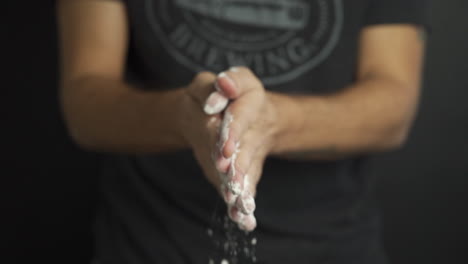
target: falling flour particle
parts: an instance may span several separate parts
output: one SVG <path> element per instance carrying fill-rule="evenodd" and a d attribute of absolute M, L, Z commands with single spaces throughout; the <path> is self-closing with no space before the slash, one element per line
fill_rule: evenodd
<path fill-rule="evenodd" d="M 253 245 L 256 245 L 257 243 L 257 239 L 255 238 L 254 237 L 251 241 L 252 246 Z"/>
<path fill-rule="evenodd" d="M 255 264 L 259 261 L 256 256 L 256 249 L 257 239 L 253 233 L 240 230 L 236 222 L 230 220 L 229 216 L 227 215 L 224 207 L 215 208 L 215 213 L 213 214 L 210 227 L 206 227 L 205 231 L 207 235 L 213 243 L 213 247 L 210 253 L 207 257 L 208 264 Z"/>

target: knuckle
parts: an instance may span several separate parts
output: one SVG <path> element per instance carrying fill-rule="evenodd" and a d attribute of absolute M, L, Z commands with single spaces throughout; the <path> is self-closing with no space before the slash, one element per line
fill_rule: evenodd
<path fill-rule="evenodd" d="M 245 66 L 237 66 L 235 67 L 238 71 L 247 73 L 251 73 L 251 72 L 250 68 L 249 68 Z"/>
<path fill-rule="evenodd" d="M 214 76 L 214 74 L 208 71 L 201 71 L 196 74 L 193 81 L 196 82 L 206 82 L 212 80 Z"/>

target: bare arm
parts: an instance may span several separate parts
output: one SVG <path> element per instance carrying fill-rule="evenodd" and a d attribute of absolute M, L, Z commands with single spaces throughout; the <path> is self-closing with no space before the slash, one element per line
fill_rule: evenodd
<path fill-rule="evenodd" d="M 361 38 L 357 82 L 353 85 L 336 94 L 325 96 L 284 97 L 280 95 L 270 95 L 280 101 L 290 102 L 283 104 L 279 102 L 283 109 L 290 110 L 285 112 L 286 116 L 280 119 L 287 121 L 278 139 L 274 153 L 281 153 L 294 158 L 334 158 L 354 154 L 389 150 L 401 146 L 405 141 L 416 113 L 420 91 L 421 71 L 423 58 L 424 44 L 417 27 L 408 25 L 382 25 L 369 27 L 363 31 Z"/>
<path fill-rule="evenodd" d="M 323 96 L 301 95 L 293 96 L 265 91 L 257 78 L 246 68 L 226 72 L 226 77 L 216 80 L 227 96 L 234 101 L 227 110 L 235 117 L 229 129 L 230 138 L 225 142 L 222 152 L 227 159 L 235 152 L 236 141 L 245 145 L 257 145 L 260 141 L 265 153 L 296 159 L 334 159 L 357 154 L 394 149 L 400 146 L 405 141 L 416 112 L 420 90 L 421 71 L 423 58 L 424 44 L 417 26 L 407 25 L 381 25 L 369 27 L 363 30 L 360 41 L 357 82 L 334 94 Z"/>
<path fill-rule="evenodd" d="M 64 116 L 71 135 L 78 144 L 87 149 L 102 151 L 112 151 L 136 153 L 165 151 L 188 147 L 180 132 L 178 121 L 182 119 L 179 112 L 181 102 L 184 95 L 183 89 L 165 92 L 148 92 L 131 86 L 123 81 L 123 76 L 128 40 L 127 18 L 124 5 L 118 1 L 72 0 L 63 0 L 58 2 L 58 20 L 61 44 L 61 83 L 60 98 Z"/>
<path fill-rule="evenodd" d="M 224 196 L 223 182 L 213 163 L 212 154 L 217 151 L 216 145 L 221 118 L 219 106 L 220 95 L 212 97 L 215 92 L 214 84 L 216 77 L 213 73 L 207 72 L 198 73 L 189 84 L 178 89 L 161 92 L 144 91 L 125 83 L 123 76 L 128 38 L 126 13 L 124 5 L 116 1 L 82 0 L 61 0 L 58 5 L 59 24 L 61 39 L 62 65 L 61 102 L 66 123 L 73 138 L 81 147 L 96 151 L 131 153 L 166 152 L 181 149 L 190 149 L 203 171 L 206 179 Z M 210 110 L 210 117 L 205 113 L 206 109 Z"/>

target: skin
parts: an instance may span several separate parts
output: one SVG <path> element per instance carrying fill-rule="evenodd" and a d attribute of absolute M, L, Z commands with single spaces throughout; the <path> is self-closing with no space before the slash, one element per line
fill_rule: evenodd
<path fill-rule="evenodd" d="M 337 93 L 324 96 L 278 94 L 265 90 L 260 80 L 248 68 L 227 69 L 222 75 L 206 72 L 200 73 L 186 86 L 163 92 L 143 91 L 126 83 L 123 78 L 128 41 L 127 19 L 124 5 L 116 1 L 101 1 L 85 0 L 77 1 L 63 0 L 58 3 L 59 26 L 62 65 L 61 98 L 63 113 L 71 135 L 80 146 L 91 150 L 130 153 L 164 152 L 190 148 L 203 170 L 208 181 L 216 187 L 229 205 L 229 214 L 243 229 L 250 230 L 255 228 L 256 222 L 249 201 L 253 200 L 266 157 L 273 155 L 288 159 L 315 160 L 332 160 L 364 153 L 392 150 L 401 146 L 405 141 L 416 113 L 420 89 L 420 79 L 424 48 L 424 43 L 416 26 L 403 24 L 370 26 L 363 29 L 361 34 L 356 82 Z M 216 89 L 219 94 L 231 100 L 226 107 L 206 114 L 207 100 Z M 237 183 L 240 188 L 238 193 L 233 192 L 232 183 Z M 234 119 L 227 123 L 230 116 Z"/>

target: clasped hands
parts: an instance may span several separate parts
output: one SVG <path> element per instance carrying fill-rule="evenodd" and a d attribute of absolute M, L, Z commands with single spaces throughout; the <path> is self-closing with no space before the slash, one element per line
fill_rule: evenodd
<path fill-rule="evenodd" d="M 227 205 L 229 217 L 243 230 L 250 231 L 256 227 L 256 219 L 254 215 L 256 188 L 261 176 L 264 162 L 267 156 L 273 149 L 277 135 L 281 132 L 278 123 L 278 112 L 274 100 L 274 96 L 266 92 L 261 82 L 247 67 L 234 67 L 217 75 L 209 72 L 198 73 L 186 90 L 185 97 L 183 119 L 181 123 L 183 135 L 190 146 L 207 179 L 220 193 Z"/>

